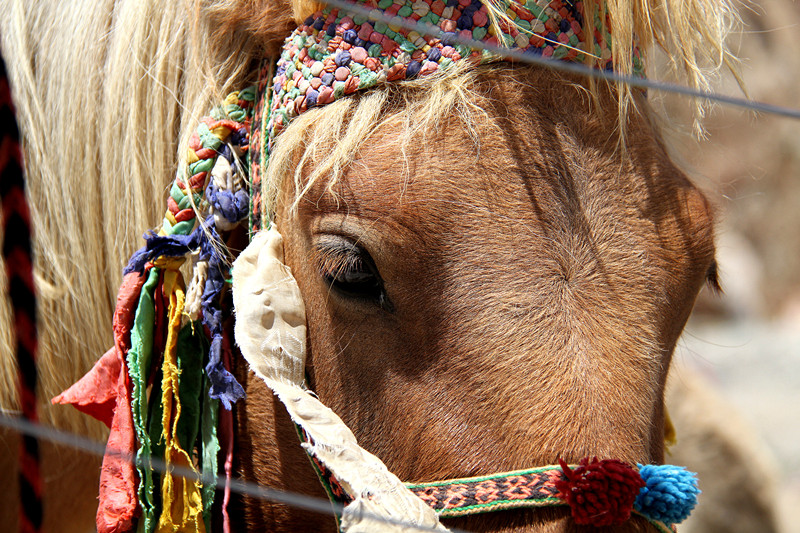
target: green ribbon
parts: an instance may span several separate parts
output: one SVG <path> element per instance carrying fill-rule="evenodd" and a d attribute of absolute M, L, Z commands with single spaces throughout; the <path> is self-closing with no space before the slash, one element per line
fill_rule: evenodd
<path fill-rule="evenodd" d="M 132 410 L 134 426 L 139 444 L 137 455 L 139 462 L 137 469 L 140 479 L 138 494 L 142 515 L 139 525 L 139 532 L 150 533 L 155 529 L 157 506 L 153 496 L 154 490 L 153 470 L 151 466 L 151 440 L 147 430 L 148 401 L 147 396 L 147 381 L 152 361 L 154 320 L 155 312 L 154 293 L 158 285 L 160 271 L 156 268 L 152 268 L 146 281 L 142 288 L 131 334 L 131 347 L 127 355 L 129 374 L 133 385 L 132 402 Z"/>

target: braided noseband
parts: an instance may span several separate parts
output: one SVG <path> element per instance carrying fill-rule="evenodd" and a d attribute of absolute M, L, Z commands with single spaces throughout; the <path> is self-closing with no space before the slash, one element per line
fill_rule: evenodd
<path fill-rule="evenodd" d="M 406 487 L 435 511 L 442 518 L 459 517 L 512 509 L 568 506 L 576 524 L 598 527 L 621 525 L 634 513 L 646 519 L 661 533 L 668 533 L 675 530 L 674 526 L 687 518 L 697 503 L 698 488 L 695 475 L 681 467 L 669 465 L 639 465 L 635 468 L 621 461 L 584 458 L 578 465 L 567 465 L 563 461 L 558 465 L 473 477 L 423 483 L 405 483 Z M 330 471 L 312 457 L 312 462 L 331 500 L 345 506 L 352 500 Z"/>
<path fill-rule="evenodd" d="M 155 473 L 147 466 L 151 454 L 210 475 L 218 471 L 217 455 L 224 454 L 226 476 L 231 477 L 232 437 L 231 407 L 245 392 L 230 372 L 234 333 L 240 353 L 281 400 L 305 439 L 304 446 L 333 498 L 347 503 L 341 520 L 342 530 L 365 532 L 386 528 L 368 516 L 404 521 L 444 531 L 437 518 L 512 508 L 569 505 L 576 523 L 600 526 L 622 523 L 633 512 L 644 516 L 664 532 L 693 508 L 698 491 L 693 476 L 674 466 L 632 466 L 613 460 L 585 460 L 580 463 L 435 483 L 404 485 L 378 459 L 361 448 L 350 430 L 305 387 L 305 312 L 301 294 L 283 259 L 283 243 L 267 208 L 265 174 L 275 139 L 298 114 L 361 90 L 436 73 L 461 61 L 490 62 L 500 58 L 456 44 L 456 35 L 567 61 L 590 61 L 602 68 L 613 68 L 607 13 L 598 9 L 593 25 L 586 24 L 582 2 L 566 0 L 506 0 L 490 8 L 479 0 L 357 0 L 359 5 L 403 20 L 437 25 L 445 34 L 432 37 L 330 8 L 310 16 L 286 41 L 272 80 L 263 77 L 258 87 L 231 94 L 210 117 L 201 121 L 172 190 L 161 231 L 146 237 L 147 245 L 130 258 L 114 318 L 115 344 L 89 374 L 53 402 L 70 403 L 110 425 L 109 447 L 136 454 L 143 462 L 137 474 L 131 465 L 112 456 L 104 458 L 97 523 L 99 533 L 134 531 L 138 515 L 144 531 L 210 529 L 214 487 Z M 220 234 L 250 219 L 252 243 L 237 257 L 232 274 L 228 265 L 233 253 L 221 244 Z M 179 267 L 189 256 L 194 258 L 194 276 L 186 289 Z M 638 50 L 633 50 L 635 75 L 643 72 Z M 227 525 L 227 491 L 222 506 L 223 520 Z M 578 49 L 589 41 L 591 54 Z M 235 331 L 229 326 L 236 307 Z"/>

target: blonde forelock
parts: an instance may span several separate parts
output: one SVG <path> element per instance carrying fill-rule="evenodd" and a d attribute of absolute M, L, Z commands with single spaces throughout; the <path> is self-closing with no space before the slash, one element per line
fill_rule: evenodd
<path fill-rule="evenodd" d="M 478 142 L 475 124 L 487 116 L 474 89 L 476 70 L 463 63 L 450 71 L 401 84 L 390 84 L 383 88 L 354 95 L 300 115 L 277 139 L 270 160 L 266 179 L 263 183 L 262 194 L 267 200 L 267 208 L 272 214 L 276 210 L 280 192 L 286 185 L 285 180 L 291 180 L 294 193 L 291 209 L 295 209 L 298 203 L 313 186 L 324 181 L 328 192 L 333 192 L 333 188 L 358 157 L 359 152 L 375 133 L 384 129 L 387 122 L 392 121 L 404 152 L 410 142 L 420 142 L 426 135 L 436 132 L 451 117 L 457 117 L 466 127 L 474 142 Z M 399 118 L 400 130 L 395 127 Z"/>

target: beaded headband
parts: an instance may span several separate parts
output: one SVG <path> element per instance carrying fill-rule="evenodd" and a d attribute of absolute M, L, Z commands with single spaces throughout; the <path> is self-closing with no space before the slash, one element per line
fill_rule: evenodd
<path fill-rule="evenodd" d="M 264 81 L 259 88 L 263 108 L 256 109 L 251 142 L 252 217 L 251 224 L 254 231 L 267 227 L 270 216 L 262 200 L 262 175 L 267 166 L 275 138 L 300 113 L 332 102 L 344 96 L 388 82 L 424 77 L 466 58 L 480 64 L 502 59 L 487 50 L 476 51 L 456 41 L 473 40 L 493 46 L 503 46 L 534 55 L 582 63 L 588 60 L 607 70 L 614 69 L 611 48 L 610 22 L 605 11 L 596 10 L 594 14 L 592 54 L 585 53 L 584 4 L 579 0 L 509 0 L 492 9 L 479 0 L 355 0 L 355 6 L 370 9 L 372 14 L 400 18 L 406 22 L 431 25 L 441 29 L 441 36 L 428 36 L 402 26 L 379 21 L 369 21 L 366 16 L 350 14 L 331 6 L 311 16 L 285 41 L 271 87 Z M 632 50 L 634 75 L 642 77 L 644 69 L 638 49 Z"/>

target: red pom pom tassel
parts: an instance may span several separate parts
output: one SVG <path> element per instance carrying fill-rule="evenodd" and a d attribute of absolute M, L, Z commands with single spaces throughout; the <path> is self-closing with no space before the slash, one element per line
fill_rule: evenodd
<path fill-rule="evenodd" d="M 578 467 L 573 470 L 562 460 L 558 460 L 567 479 L 556 482 L 556 488 L 560 491 L 558 496 L 569 504 L 575 524 L 599 527 L 622 524 L 629 519 L 636 496 L 645 484 L 638 472 L 628 464 L 617 460 L 599 460 L 595 457 L 591 459 L 587 458 L 582 459 Z"/>

